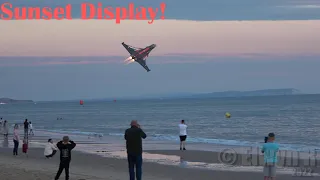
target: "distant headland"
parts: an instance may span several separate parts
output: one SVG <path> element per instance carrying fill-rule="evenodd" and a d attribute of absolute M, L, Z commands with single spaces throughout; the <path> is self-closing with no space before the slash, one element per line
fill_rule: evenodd
<path fill-rule="evenodd" d="M 238 97 L 247 97 L 260 96 L 264 96 L 293 95 L 302 94 L 299 90 L 292 88 L 286 88 L 282 89 L 265 89 L 261 90 L 245 91 L 225 91 L 221 92 L 201 93 L 177 93 L 171 94 L 153 95 L 145 96 L 139 98 L 146 99 L 160 98 L 162 99 L 191 98 L 217 98 Z"/>
<path fill-rule="evenodd" d="M 262 90 L 246 91 L 231 91 L 217 92 L 200 94 L 190 95 L 193 97 L 239 97 L 258 96 L 267 96 L 286 95 L 292 95 L 301 94 L 299 90 L 292 88 L 287 88 L 285 89 L 266 89 Z"/>
<path fill-rule="evenodd" d="M 265 89 L 261 90 L 245 91 L 225 91 L 221 92 L 201 93 L 191 93 L 183 92 L 179 93 L 159 94 L 146 95 L 135 97 L 119 97 L 115 99 L 119 100 L 129 100 L 150 99 L 167 99 L 196 98 L 224 98 L 241 97 L 268 96 L 278 96 L 289 95 L 293 95 L 304 94 L 299 91 L 299 90 L 292 88 L 285 88 L 281 89 Z M 91 99 L 94 101 L 110 101 L 113 99 L 111 98 L 103 98 L 99 99 Z"/>
<path fill-rule="evenodd" d="M 31 100 L 19 100 L 8 98 L 0 98 L 0 104 L 4 104 L 19 103 L 33 103 L 33 101 Z"/>

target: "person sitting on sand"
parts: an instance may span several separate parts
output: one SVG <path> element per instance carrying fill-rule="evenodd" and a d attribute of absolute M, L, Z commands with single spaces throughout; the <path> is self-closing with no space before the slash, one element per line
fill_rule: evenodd
<path fill-rule="evenodd" d="M 14 141 L 13 155 L 16 156 L 18 155 L 18 149 L 19 145 L 20 137 L 18 129 L 19 126 L 16 124 L 15 123 L 13 134 L 13 143 Z"/>
<path fill-rule="evenodd" d="M 48 139 L 48 142 L 45 147 L 44 154 L 46 158 L 50 158 L 54 156 L 56 153 L 58 149 L 55 144 L 54 144 L 52 139 Z"/>
<path fill-rule="evenodd" d="M 187 137 L 187 125 L 186 125 L 184 120 L 181 120 L 181 123 L 179 124 L 180 136 L 179 135 L 180 141 L 180 149 L 181 151 L 183 147 L 183 150 L 186 150 L 185 146 L 185 142 Z"/>
<path fill-rule="evenodd" d="M 277 153 L 279 150 L 279 146 L 278 144 L 274 142 L 275 138 L 275 134 L 273 133 L 269 133 L 267 141 L 267 143 L 264 143 L 263 147 L 262 148 L 262 153 L 264 153 L 264 180 L 275 180 L 276 174 Z"/>
<path fill-rule="evenodd" d="M 63 170 L 65 170 L 65 179 L 68 180 L 69 180 L 69 168 L 71 160 L 71 150 L 75 148 L 76 146 L 76 145 L 73 141 L 69 140 L 69 138 L 68 136 L 64 136 L 62 141 L 58 142 L 57 145 L 57 146 L 60 151 L 60 162 L 59 169 L 55 177 L 55 180 L 58 180 Z"/>
<path fill-rule="evenodd" d="M 144 139 L 147 137 L 143 130 L 140 127 L 140 126 L 136 120 L 131 121 L 131 128 L 127 129 L 125 133 L 124 137 L 126 141 L 127 156 L 129 167 L 129 172 L 130 180 L 135 180 L 135 175 L 136 175 L 136 180 L 141 180 L 142 176 L 142 138 Z M 135 167 L 136 169 L 136 174 L 135 174 L 134 169 Z"/>

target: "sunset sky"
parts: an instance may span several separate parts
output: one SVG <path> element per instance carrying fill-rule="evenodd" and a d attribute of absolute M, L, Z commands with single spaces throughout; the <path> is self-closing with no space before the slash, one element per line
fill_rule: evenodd
<path fill-rule="evenodd" d="M 156 20 L 152 25 L 143 20 L 126 20 L 117 25 L 114 20 L 79 20 L 79 1 L 69 0 L 44 1 L 29 0 L 13 4 L 19 6 L 48 6 L 52 7 L 69 3 L 73 4 L 73 14 L 74 20 L 51 21 L 39 20 L 22 21 L 18 20 L 0 20 L 1 31 L 0 36 L 0 97 L 7 97 L 21 99 L 46 100 L 59 100 L 93 98 L 115 97 L 184 92 L 191 92 L 195 93 L 234 90 L 252 90 L 270 88 L 295 88 L 307 93 L 320 93 L 320 86 L 317 82 L 320 72 L 317 67 L 320 67 L 320 1 L 312 0 L 279 0 L 275 1 L 245 0 L 236 3 L 230 0 L 213 0 L 209 2 L 204 0 L 198 0 L 196 5 L 192 0 L 168 2 L 156 0 L 152 2 L 141 0 L 136 5 L 159 7 L 160 2 L 165 2 L 167 6 L 165 12 L 166 20 Z M 128 52 L 122 47 L 121 42 L 138 47 L 144 47 L 151 44 L 157 44 L 157 48 L 148 56 L 147 63 L 152 72 L 147 72 L 136 63 L 124 65 L 123 60 L 129 56 Z M 99 1 L 108 6 L 126 6 L 131 1 L 125 0 L 119 1 Z"/>

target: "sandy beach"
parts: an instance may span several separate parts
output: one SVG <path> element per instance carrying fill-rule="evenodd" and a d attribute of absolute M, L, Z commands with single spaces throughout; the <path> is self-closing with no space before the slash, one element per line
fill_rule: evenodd
<path fill-rule="evenodd" d="M 143 165 L 143 179 L 150 180 L 192 180 L 196 179 L 207 180 L 217 179 L 222 180 L 227 180 L 242 179 L 251 180 L 262 179 L 263 177 L 262 171 L 250 172 L 241 170 L 237 171 L 231 171 L 232 168 L 219 162 L 219 152 L 209 152 L 190 150 L 191 151 L 165 150 L 149 150 L 144 153 L 144 158 L 163 156 L 168 158 L 177 157 L 186 162 L 179 165 L 167 165 L 155 162 L 151 162 L 145 161 Z M 19 157 L 12 157 L 12 148 L 1 147 L 0 150 L 0 175 L 2 180 L 15 180 L 19 179 L 30 180 L 52 180 L 58 168 L 59 160 L 59 156 L 57 155 L 51 159 L 46 159 L 43 155 L 43 148 L 30 148 L 27 156 L 21 152 L 21 147 L 19 150 Z M 124 180 L 129 179 L 128 172 L 128 167 L 126 159 L 117 158 L 103 157 L 100 155 L 85 153 L 77 151 L 81 149 L 81 144 L 78 145 L 73 152 L 70 170 L 70 180 Z M 221 166 L 220 171 L 217 167 L 207 168 L 191 168 L 188 165 L 196 162 L 220 164 Z M 294 179 L 299 180 L 305 179 L 306 177 L 294 177 L 294 172 L 290 173 L 284 174 L 279 174 L 277 178 L 279 180 L 290 180 Z M 244 165 L 239 161 L 234 165 L 239 167 Z M 122 151 L 117 153 L 125 156 L 125 152 Z M 308 177 L 310 179 L 317 179 L 320 177 Z M 314 172 L 319 172 L 319 169 L 314 168 Z M 64 179 L 64 172 L 60 178 L 60 179 Z M 91 146 L 95 146 L 93 143 Z"/>

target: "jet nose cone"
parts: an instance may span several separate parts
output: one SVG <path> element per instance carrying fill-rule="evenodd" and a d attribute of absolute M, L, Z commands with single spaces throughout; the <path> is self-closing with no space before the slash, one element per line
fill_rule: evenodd
<path fill-rule="evenodd" d="M 153 44 L 154 49 L 156 46 L 156 44 Z"/>

